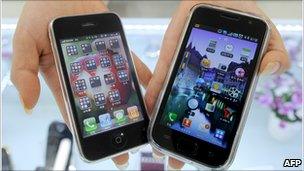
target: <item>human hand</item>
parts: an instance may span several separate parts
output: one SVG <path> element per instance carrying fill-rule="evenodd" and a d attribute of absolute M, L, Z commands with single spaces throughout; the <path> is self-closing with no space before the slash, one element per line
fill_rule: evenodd
<path fill-rule="evenodd" d="M 41 73 L 52 92 L 55 98 L 61 112 L 63 118 L 67 124 L 69 124 L 67 115 L 56 69 L 48 35 L 48 26 L 51 20 L 59 16 L 63 16 L 86 13 L 100 13 L 108 10 L 106 6 L 100 1 L 27 1 L 25 4 L 16 29 L 13 42 L 13 59 L 11 73 L 11 80 L 18 90 L 21 102 L 26 112 L 31 113 L 38 100 L 40 92 L 40 82 L 38 76 L 38 72 Z M 145 87 L 151 77 L 151 72 L 139 59 L 135 54 L 133 54 L 135 65 L 137 69 L 140 83 Z M 128 163 L 128 153 L 116 157 L 112 159 L 118 168 L 125 168 Z"/>
<path fill-rule="evenodd" d="M 155 69 L 153 75 L 147 88 L 145 97 L 146 103 L 149 113 L 151 113 L 163 84 L 167 73 L 168 73 L 169 68 L 172 64 L 171 63 L 173 57 L 188 15 L 191 8 L 195 5 L 200 3 L 204 3 L 211 4 L 224 7 L 228 7 L 234 9 L 255 14 L 263 17 L 268 18 L 261 10 L 254 1 L 182 1 L 179 6 L 174 15 L 169 25 L 165 34 L 161 48 L 160 53 L 159 59 Z M 280 35 L 273 23 L 270 23 L 271 29 L 271 34 L 269 43 L 268 48 L 262 60 L 259 73 L 260 72 L 267 74 L 276 74 L 284 72 L 290 65 L 287 53 Z M 183 167 L 184 163 L 180 161 L 170 157 L 168 162 L 169 168 L 178 169 Z M 154 155 L 159 157 L 163 156 L 161 153 L 154 149 Z"/>

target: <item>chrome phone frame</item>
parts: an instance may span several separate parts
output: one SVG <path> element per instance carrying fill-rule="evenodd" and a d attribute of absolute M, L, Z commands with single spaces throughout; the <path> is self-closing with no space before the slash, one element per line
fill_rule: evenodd
<path fill-rule="evenodd" d="M 94 160 L 90 160 L 86 158 L 81 147 L 80 141 L 76 126 L 75 120 L 72 109 L 71 104 L 67 90 L 65 80 L 63 73 L 63 69 L 61 64 L 60 57 L 57 45 L 54 31 L 53 27 L 53 23 L 56 19 L 68 17 L 84 16 L 88 15 L 97 14 L 110 14 L 108 13 L 115 14 L 119 19 L 120 23 L 122 23 L 121 19 L 117 13 L 109 12 L 105 12 L 107 13 L 93 13 L 77 15 L 67 16 L 58 17 L 52 20 L 49 25 L 49 36 L 53 53 L 55 61 L 56 68 L 62 92 L 66 110 L 68 117 L 69 127 L 76 142 L 80 155 L 81 159 L 86 162 L 91 163 L 95 162 L 102 161 L 115 157 L 128 152 L 129 151 L 136 151 L 140 148 L 143 147 L 148 144 L 148 142 L 132 148 L 127 149 L 106 157 L 100 159 Z M 125 52 L 130 54 L 131 60 L 131 61 L 134 67 L 135 73 L 135 79 L 138 80 L 137 70 L 134 61 L 131 51 L 130 51 L 128 42 L 126 41 L 125 43 L 129 50 Z M 144 99 L 143 102 L 145 110 L 146 112 L 147 110 L 146 105 Z M 122 31 L 125 36 L 125 31 L 122 25 Z M 144 97 L 141 88 L 140 90 L 141 96 Z"/>
<path fill-rule="evenodd" d="M 235 157 L 236 151 L 239 144 L 241 135 L 243 131 L 244 127 L 248 114 L 254 91 L 257 83 L 258 77 L 258 72 L 263 54 L 264 54 L 267 47 L 270 34 L 270 28 L 269 24 L 266 19 L 260 17 L 255 15 L 246 13 L 232 9 L 206 4 L 196 4 L 191 10 L 189 14 L 183 30 L 177 47 L 168 73 L 166 76 L 164 83 L 160 92 L 153 111 L 148 131 L 149 131 L 149 139 L 150 143 L 153 147 L 161 152 L 187 163 L 192 164 L 200 168 L 208 168 L 222 170 L 229 168 L 233 161 Z M 201 7 L 214 9 L 242 15 L 261 20 L 265 23 L 267 27 L 266 32 L 257 61 L 256 67 L 253 74 L 252 82 L 249 88 L 248 93 L 248 97 L 245 101 L 244 108 L 242 112 L 242 116 L 240 121 L 229 156 L 227 160 L 224 164 L 217 167 L 212 167 L 207 164 L 196 161 L 190 158 L 176 153 L 168 150 L 162 147 L 156 143 L 152 136 L 152 131 L 155 124 L 156 116 L 158 112 L 166 90 L 174 67 L 176 64 L 176 60 L 178 56 L 181 46 L 185 36 L 186 31 L 188 27 L 194 11 Z"/>

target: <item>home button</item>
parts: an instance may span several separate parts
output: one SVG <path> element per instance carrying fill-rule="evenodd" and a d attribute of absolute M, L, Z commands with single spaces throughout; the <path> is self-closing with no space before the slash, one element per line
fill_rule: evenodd
<path fill-rule="evenodd" d="M 113 143 L 114 147 L 118 148 L 122 148 L 126 145 L 127 141 L 126 135 L 122 132 L 115 134 L 114 135 L 112 141 L 112 145 Z"/>
<path fill-rule="evenodd" d="M 121 144 L 122 143 L 122 139 L 121 136 L 117 136 L 116 138 L 115 136 L 115 140 L 116 144 Z"/>
<path fill-rule="evenodd" d="M 183 153 L 193 155 L 197 155 L 198 149 L 198 144 L 194 142 L 190 142 L 183 139 L 181 139 L 177 144 L 177 150 Z"/>

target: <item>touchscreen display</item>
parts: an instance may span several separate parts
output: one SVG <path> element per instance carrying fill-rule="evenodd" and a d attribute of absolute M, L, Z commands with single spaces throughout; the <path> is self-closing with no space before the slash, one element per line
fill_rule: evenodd
<path fill-rule="evenodd" d="M 131 72 L 128 59 L 120 33 L 116 32 L 114 33 L 94 35 L 62 40 L 60 41 L 71 88 L 73 92 L 74 101 L 77 113 L 76 116 L 82 128 L 83 137 L 86 137 L 143 120 L 142 111 L 140 104 L 138 95 L 135 89 Z"/>
<path fill-rule="evenodd" d="M 242 99 L 246 90 L 246 86 L 249 75 L 253 72 L 254 66 L 253 60 L 257 46 L 257 40 L 243 35 L 235 35 L 226 31 L 201 27 L 197 26 L 192 28 L 187 44 L 183 52 L 183 56 L 178 56 L 183 58 L 178 70 L 161 119 L 161 124 L 169 127 L 174 130 L 178 131 L 223 148 L 227 148 L 227 141 L 231 135 L 234 124 L 236 124 L 236 118 L 242 113 L 243 103 Z"/>

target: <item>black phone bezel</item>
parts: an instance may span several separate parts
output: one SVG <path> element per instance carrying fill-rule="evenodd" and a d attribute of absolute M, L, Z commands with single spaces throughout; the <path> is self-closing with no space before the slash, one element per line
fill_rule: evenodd
<path fill-rule="evenodd" d="M 215 8 L 211 8 L 207 6 L 200 6 L 194 10 L 182 41 L 173 70 L 171 74 L 161 102 L 156 115 L 155 121 L 152 128 L 151 135 L 153 140 L 159 147 L 174 153 L 190 160 L 213 168 L 217 168 L 225 165 L 228 160 L 231 153 L 232 147 L 240 122 L 241 118 L 243 115 L 245 102 L 247 98 L 248 92 L 253 83 L 253 75 L 256 68 L 258 67 L 259 57 L 264 43 L 268 28 L 267 23 L 263 20 L 245 15 Z M 195 24 L 200 24 L 212 28 L 224 29 L 253 37 L 258 38 L 257 47 L 253 60 L 254 66 L 248 78 L 248 82 L 241 103 L 241 113 L 240 117 L 237 117 L 233 130 L 232 138 L 228 140 L 228 145 L 226 149 L 220 147 L 196 138 L 171 129 L 161 124 L 161 120 L 166 103 L 178 70 L 183 58 L 183 53 L 189 38 L 191 30 Z M 179 144 L 182 144 L 189 147 L 184 149 L 180 149 Z M 195 149 L 195 153 L 190 152 Z"/>
<path fill-rule="evenodd" d="M 52 23 L 52 28 L 54 35 L 58 52 L 63 75 L 70 103 L 75 121 L 77 133 L 82 154 L 85 159 L 89 161 L 93 161 L 113 155 L 118 153 L 147 143 L 148 141 L 146 132 L 149 122 L 149 120 L 140 89 L 139 82 L 137 78 L 135 69 L 123 29 L 121 21 L 116 13 L 103 13 L 101 14 L 94 14 L 74 16 L 64 17 L 55 19 Z M 141 107 L 144 120 L 108 131 L 84 138 L 83 138 L 81 130 L 82 129 L 77 114 L 72 89 L 69 82 L 69 78 L 64 59 L 63 52 L 61 47 L 60 40 L 92 35 L 112 33 L 114 32 L 118 32 L 120 33 L 128 61 L 129 66 L 133 80 L 135 89 L 137 93 Z M 117 136 L 121 136 L 125 143 L 121 145 L 117 144 L 114 140 Z"/>

